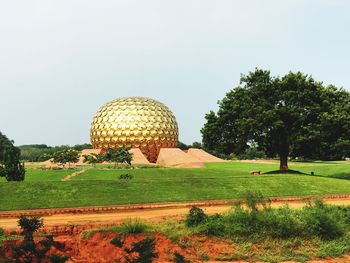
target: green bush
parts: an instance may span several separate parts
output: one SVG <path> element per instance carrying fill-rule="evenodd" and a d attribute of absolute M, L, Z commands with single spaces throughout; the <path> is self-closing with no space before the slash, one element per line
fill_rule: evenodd
<path fill-rule="evenodd" d="M 0 227 L 0 236 L 4 236 L 5 234 L 5 233 L 4 229 Z"/>
<path fill-rule="evenodd" d="M 190 227 L 196 226 L 204 222 L 207 218 L 207 216 L 201 208 L 194 206 L 190 209 L 188 216 L 187 214 L 186 223 L 186 225 Z"/>
<path fill-rule="evenodd" d="M 110 243 L 119 248 L 122 248 L 124 244 L 122 236 L 118 233 L 110 242 Z"/>
<path fill-rule="evenodd" d="M 268 209 L 264 210 L 260 213 L 260 217 L 259 224 L 262 224 L 264 227 L 264 231 L 270 236 L 274 238 L 288 238 L 302 235 L 303 228 L 303 224 L 299 218 L 297 213 L 291 209 L 286 206 L 286 207 L 275 209 Z"/>
<path fill-rule="evenodd" d="M 127 173 L 125 174 L 121 174 L 119 177 L 120 180 L 129 180 L 133 179 L 133 175 Z"/>
<path fill-rule="evenodd" d="M 131 262 L 136 263 L 152 263 L 153 259 L 157 257 L 157 253 L 155 251 L 155 238 L 151 237 L 146 237 L 146 238 L 136 243 L 133 243 L 133 247 L 131 249 L 125 248 L 125 251 L 130 254 L 134 253 L 138 253 L 138 258 L 135 260 Z"/>
<path fill-rule="evenodd" d="M 324 239 L 334 239 L 341 236 L 345 234 L 345 225 L 342 221 L 342 217 L 339 210 L 335 207 L 325 205 L 322 200 L 318 199 L 314 205 L 310 205 L 304 208 L 301 214 L 307 226 L 305 230 L 310 236 L 315 235 L 320 237 Z"/>
<path fill-rule="evenodd" d="M 148 229 L 148 225 L 144 223 L 139 219 L 133 219 L 135 220 L 129 219 L 122 224 L 121 229 L 124 234 L 133 234 L 144 233 Z"/>
<path fill-rule="evenodd" d="M 186 259 L 183 255 L 176 251 L 175 250 L 174 257 L 174 263 L 190 263 L 190 261 Z"/>
<path fill-rule="evenodd" d="M 66 255 L 51 254 L 49 257 L 51 263 L 66 263 L 64 262 L 68 261 L 69 257 L 65 256 Z"/>
<path fill-rule="evenodd" d="M 207 235 L 218 236 L 222 236 L 225 231 L 225 227 L 224 218 L 222 215 L 216 214 L 217 215 L 209 216 L 208 216 L 204 226 L 204 231 L 200 231 Z"/>
<path fill-rule="evenodd" d="M 327 240 L 333 240 L 344 235 L 346 231 L 350 229 L 348 222 L 349 211 L 350 209 L 324 205 L 322 201 L 318 200 L 313 204 L 306 207 L 300 210 L 291 209 L 287 206 L 280 208 L 263 207 L 259 209 L 261 202 L 254 197 L 249 205 L 250 209 L 244 209 L 239 205 L 226 214 L 222 215 L 209 216 L 204 218 L 202 213 L 198 210 L 194 210 L 188 217 L 192 220 L 190 226 L 199 225 L 200 232 L 210 235 L 219 236 L 224 236 L 232 238 L 280 238 L 285 239 L 297 237 L 310 238 L 319 238 Z"/>
<path fill-rule="evenodd" d="M 318 253 L 318 257 L 324 258 L 325 257 L 339 257 L 346 253 L 350 253 L 350 234 L 348 234 L 348 235 L 344 237 L 345 238 L 340 240 L 338 239 L 325 243 L 323 243 L 320 248 Z"/>

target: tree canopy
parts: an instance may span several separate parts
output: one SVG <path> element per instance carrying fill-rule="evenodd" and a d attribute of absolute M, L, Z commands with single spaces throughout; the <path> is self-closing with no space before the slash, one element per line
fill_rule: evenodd
<path fill-rule="evenodd" d="M 55 152 L 52 156 L 54 164 L 55 163 L 57 163 L 63 165 L 63 168 L 67 162 L 70 169 L 70 164 L 78 162 L 80 154 L 80 152 L 74 149 L 70 148 L 68 149 L 64 149 L 60 151 Z"/>
<path fill-rule="evenodd" d="M 133 156 L 129 151 L 130 149 L 126 147 L 117 147 L 119 148 L 110 149 L 104 154 L 103 159 L 108 162 L 112 162 L 115 164 L 114 167 L 115 169 L 117 164 L 118 163 L 126 163 L 130 165 L 133 158 Z"/>
<path fill-rule="evenodd" d="M 272 77 L 270 71 L 258 69 L 252 72 L 241 76 L 240 85 L 230 91 L 226 95 L 219 103 L 219 109 L 217 113 L 211 111 L 205 116 L 206 122 L 201 131 L 203 138 L 203 147 L 212 153 L 228 155 L 233 153 L 238 154 L 243 152 L 253 144 L 257 146 L 258 150 L 262 150 L 269 157 L 280 156 L 280 170 L 288 169 L 288 157 L 300 157 L 314 159 L 325 159 L 329 160 L 340 159 L 350 155 L 350 93 L 343 89 L 330 85 L 326 86 L 321 82 L 315 81 L 311 76 L 298 72 L 290 72 L 282 77 Z"/>
<path fill-rule="evenodd" d="M 0 132 L 0 176 L 5 177 L 7 181 L 22 181 L 24 180 L 25 172 L 24 165 L 19 161 L 20 155 L 20 150 L 16 147 L 13 145 L 13 141 L 11 141 L 4 135 Z"/>

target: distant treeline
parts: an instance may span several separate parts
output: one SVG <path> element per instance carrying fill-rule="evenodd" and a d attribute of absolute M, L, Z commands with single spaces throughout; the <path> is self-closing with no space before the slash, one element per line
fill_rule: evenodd
<path fill-rule="evenodd" d="M 92 149 L 92 145 L 90 144 L 78 144 L 72 147 L 68 145 L 54 146 L 54 147 L 46 145 L 47 144 L 32 144 L 30 145 L 24 145 L 17 147 L 20 149 L 21 153 L 20 157 L 22 161 L 35 162 L 39 162 L 48 160 L 52 154 L 58 151 L 69 148 L 72 148 L 76 150 L 80 151 L 84 149 Z M 195 141 L 192 145 L 188 145 L 184 143 L 180 142 L 178 144 L 178 148 L 183 149 L 181 150 L 186 150 L 190 148 L 201 148 L 201 143 Z"/>
<path fill-rule="evenodd" d="M 51 155 L 56 152 L 67 148 L 72 148 L 76 150 L 80 151 L 84 149 L 92 149 L 92 145 L 90 144 L 78 144 L 72 147 L 67 145 L 55 146 L 54 147 L 48 146 L 44 144 L 34 144 L 32 145 L 24 145 L 17 147 L 20 149 L 21 153 L 20 158 L 22 161 L 37 162 L 44 161 L 50 158 Z"/>

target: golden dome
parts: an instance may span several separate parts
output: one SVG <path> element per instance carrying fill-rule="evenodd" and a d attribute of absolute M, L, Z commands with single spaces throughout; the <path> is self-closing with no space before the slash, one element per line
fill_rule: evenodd
<path fill-rule="evenodd" d="M 178 139 L 178 128 L 176 120 L 170 109 L 160 102 L 149 98 L 135 97 L 128 97 L 126 98 L 119 98 L 107 103 L 97 112 L 92 121 L 90 135 L 93 148 L 107 150 L 105 149 L 115 148 L 123 146 L 135 148 L 139 148 L 146 156 L 150 162 L 156 162 L 159 152 L 161 148 L 172 148 L 177 147 Z"/>

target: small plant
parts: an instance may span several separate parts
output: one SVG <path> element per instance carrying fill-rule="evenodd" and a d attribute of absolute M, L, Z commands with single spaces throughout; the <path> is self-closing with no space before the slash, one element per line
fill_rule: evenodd
<path fill-rule="evenodd" d="M 119 232 L 110 242 L 110 243 L 119 248 L 122 248 L 124 244 L 123 238 L 121 234 Z"/>
<path fill-rule="evenodd" d="M 21 215 L 18 221 L 18 225 L 22 230 L 22 234 L 24 237 L 24 241 L 27 241 L 34 242 L 33 239 L 33 234 L 44 225 L 43 223 L 43 219 L 37 216 L 28 217 L 23 215 Z"/>
<path fill-rule="evenodd" d="M 245 193 L 245 200 L 246 204 L 251 211 L 256 211 L 258 210 L 258 206 L 260 205 L 265 208 L 268 203 L 269 200 L 266 199 L 260 191 L 254 192 L 256 191 L 249 191 Z"/>
<path fill-rule="evenodd" d="M 204 251 L 200 251 L 198 254 L 199 258 L 203 261 L 208 261 L 209 259 L 209 258 L 208 254 Z"/>
<path fill-rule="evenodd" d="M 49 258 L 51 263 L 64 263 L 70 258 L 64 255 L 52 254 L 51 254 Z"/>
<path fill-rule="evenodd" d="M 190 209 L 188 216 L 187 214 L 186 223 L 186 225 L 190 227 L 196 226 L 204 222 L 207 218 L 207 216 L 201 208 L 194 206 Z"/>
<path fill-rule="evenodd" d="M 176 251 L 174 253 L 174 263 L 190 263 L 190 261 L 186 259 L 183 255 Z"/>
<path fill-rule="evenodd" d="M 324 239 L 328 239 L 329 240 L 337 238 L 345 234 L 345 228 L 344 223 L 341 222 L 340 217 L 339 211 L 331 207 L 326 206 L 321 199 L 317 199 L 314 205 L 308 206 L 303 210 L 303 216 L 307 226 L 308 226 L 307 231 L 310 235 L 316 235 Z"/>
<path fill-rule="evenodd" d="M 6 235 L 5 234 L 5 233 L 4 229 L 0 227 L 0 236 Z"/>
<path fill-rule="evenodd" d="M 120 180 L 129 180 L 133 179 L 133 175 L 127 173 L 125 174 L 121 174 L 119 177 Z"/>
<path fill-rule="evenodd" d="M 18 224 L 22 231 L 21 233 L 24 237 L 23 241 L 18 245 L 12 246 L 12 258 L 17 262 L 41 262 L 47 258 L 47 253 L 55 243 L 52 235 L 46 235 L 45 238 L 35 243 L 33 235 L 38 230 L 43 226 L 43 219 L 37 216 L 27 217 L 23 215 L 18 219 Z M 64 262 L 68 259 L 64 256 L 54 255 L 52 258 L 50 257 L 51 262 L 59 263 Z"/>
<path fill-rule="evenodd" d="M 126 234 L 137 234 L 146 232 L 147 228 L 148 230 L 148 225 L 144 223 L 139 219 L 131 220 L 133 219 L 128 219 L 122 224 L 121 228 L 123 233 Z"/>

